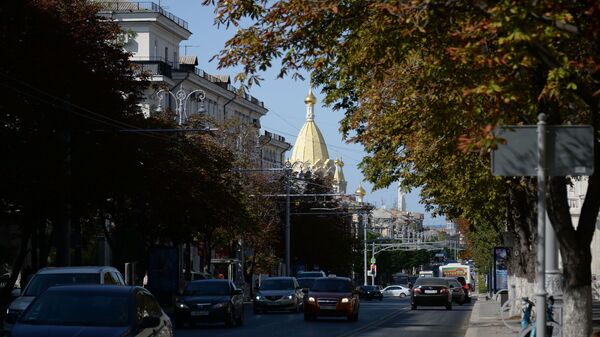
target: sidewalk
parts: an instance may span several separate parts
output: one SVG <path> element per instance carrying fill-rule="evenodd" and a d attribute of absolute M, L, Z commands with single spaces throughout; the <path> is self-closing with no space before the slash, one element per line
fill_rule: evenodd
<path fill-rule="evenodd" d="M 474 305 L 471 315 L 468 328 L 464 337 L 514 337 L 518 335 L 519 323 L 519 318 L 515 318 L 511 320 L 507 319 L 507 323 L 512 327 L 514 331 L 512 331 L 503 324 L 500 314 L 500 303 L 492 299 L 486 300 L 485 295 L 479 295 Z"/>
<path fill-rule="evenodd" d="M 492 299 L 486 300 L 485 295 L 480 294 L 474 305 L 471 315 L 468 328 L 464 337 L 513 337 L 518 336 L 518 330 L 520 326 L 519 322 L 520 318 L 506 319 L 509 326 L 514 327 L 512 331 L 503 324 L 500 314 L 500 303 Z M 593 331 L 600 331 L 600 301 L 594 299 L 592 306 Z"/>

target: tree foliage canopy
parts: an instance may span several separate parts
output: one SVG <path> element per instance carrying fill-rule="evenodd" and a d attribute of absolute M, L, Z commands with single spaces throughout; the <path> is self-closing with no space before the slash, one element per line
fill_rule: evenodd
<path fill-rule="evenodd" d="M 384 187 L 401 178 L 405 186 L 422 186 L 424 200 L 434 209 L 451 217 L 464 216 L 477 230 L 482 226 L 491 229 L 503 223 L 516 224 L 522 236 L 534 233 L 526 228 L 532 224 L 506 218 L 521 212 L 508 209 L 516 205 L 519 193 L 530 193 L 535 185 L 523 180 L 497 178 L 490 175 L 488 154 L 498 143 L 492 132 L 494 126 L 504 124 L 534 124 L 538 113 L 546 113 L 550 124 L 591 124 L 598 130 L 600 83 L 600 6 L 597 1 L 445 1 L 425 0 L 403 1 L 251 1 L 205 0 L 216 7 L 217 23 L 236 26 L 238 30 L 217 56 L 222 67 L 241 65 L 244 70 L 237 78 L 253 84 L 261 71 L 280 60 L 280 76 L 303 69 L 311 70 L 313 83 L 320 85 L 326 95 L 325 102 L 344 112 L 341 128 L 348 140 L 361 143 L 369 153 L 360 166 L 376 187 Z M 589 287 L 591 257 L 589 247 L 600 203 L 597 193 L 600 178 L 592 176 L 578 229 L 571 222 L 566 197 L 566 180 L 561 177 L 550 178 L 549 216 L 557 232 L 565 265 L 566 292 Z M 584 320 L 581 326 L 572 328 L 573 333 L 589 333 L 590 321 Z M 520 203 L 521 211 L 532 210 L 531 204 Z"/>

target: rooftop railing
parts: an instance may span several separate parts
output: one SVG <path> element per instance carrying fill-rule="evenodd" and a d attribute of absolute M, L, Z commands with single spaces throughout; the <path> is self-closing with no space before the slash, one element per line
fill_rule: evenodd
<path fill-rule="evenodd" d="M 127 12 L 148 12 L 159 13 L 166 17 L 184 29 L 188 30 L 188 22 L 178 17 L 167 11 L 159 5 L 155 3 L 151 2 L 128 2 L 106 1 L 99 1 L 97 2 L 100 6 L 102 11 Z"/>

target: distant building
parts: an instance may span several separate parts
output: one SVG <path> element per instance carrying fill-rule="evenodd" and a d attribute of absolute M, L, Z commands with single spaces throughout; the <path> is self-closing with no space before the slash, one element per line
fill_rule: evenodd
<path fill-rule="evenodd" d="M 588 177 L 578 177 L 572 179 L 573 184 L 567 186 L 567 189 L 568 205 L 569 203 L 572 222 L 576 229 L 578 225 L 581 211 L 588 187 Z M 596 221 L 596 229 L 595 229 L 591 245 L 591 253 L 592 257 L 591 272 L 595 275 L 600 275 L 600 221 L 598 218 Z M 560 264 L 559 268 L 563 268 Z"/>
<path fill-rule="evenodd" d="M 211 75 L 199 68 L 197 56 L 179 54 L 181 42 L 188 39 L 192 34 L 186 21 L 167 11 L 158 4 L 151 2 L 119 1 L 96 1 L 101 7 L 99 15 L 109 20 L 117 22 L 123 30 L 121 37 L 125 50 L 132 54 L 131 59 L 137 67 L 137 71 L 148 76 L 151 85 L 143 91 L 144 97 L 141 103 L 142 112 L 148 117 L 155 113 L 169 110 L 176 113 L 177 122 L 184 124 L 191 115 L 204 114 L 217 123 L 234 118 L 247 127 L 252 138 L 250 149 L 237 148 L 233 150 L 244 151 L 259 151 L 259 156 L 251 156 L 257 166 L 265 168 L 279 167 L 283 165 L 286 151 L 291 147 L 282 136 L 266 131 L 260 135 L 261 124 L 260 120 L 268 111 L 263 102 L 231 85 L 231 81 L 229 75 Z M 237 258 L 230 258 L 235 253 L 214 251 L 211 261 L 215 267 L 233 271 L 230 277 L 239 281 L 242 273 Z M 189 248 L 192 270 L 200 270 L 210 257 L 200 257 L 198 248 L 194 246 Z"/>

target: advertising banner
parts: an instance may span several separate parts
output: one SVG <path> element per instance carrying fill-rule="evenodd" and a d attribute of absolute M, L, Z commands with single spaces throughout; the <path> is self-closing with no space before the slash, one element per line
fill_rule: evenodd
<path fill-rule="evenodd" d="M 494 247 L 493 271 L 494 279 L 493 289 L 494 293 L 502 289 L 508 289 L 508 248 L 504 247 Z"/>

